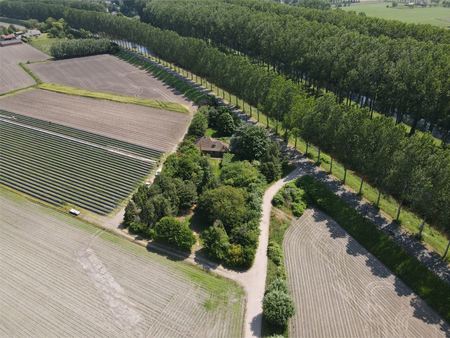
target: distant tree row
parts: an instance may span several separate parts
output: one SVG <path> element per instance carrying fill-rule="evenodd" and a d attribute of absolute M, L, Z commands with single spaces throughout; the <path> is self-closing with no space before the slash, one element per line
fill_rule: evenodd
<path fill-rule="evenodd" d="M 71 26 L 97 32 L 103 32 L 119 39 L 125 39 L 145 46 L 164 59 L 175 63 L 203 77 L 232 93 L 238 95 L 254 106 L 259 107 L 285 127 L 286 131 L 298 134 L 328 152 L 347 168 L 360 172 L 364 178 L 381 190 L 392 194 L 406 205 L 410 207 L 432 224 L 449 233 L 450 178 L 449 149 L 441 149 L 435 145 L 429 135 L 418 135 L 408 138 L 400 126 L 396 126 L 390 118 L 382 117 L 371 119 L 367 110 L 337 102 L 333 94 L 329 94 L 318 100 L 306 93 L 302 86 L 282 76 L 266 70 L 243 56 L 224 53 L 202 40 L 191 38 L 184 38 L 171 31 L 164 31 L 136 20 L 99 13 L 69 9 L 62 13 Z M 33 17 L 33 13 L 29 13 L 25 18 Z"/>
<path fill-rule="evenodd" d="M 406 23 L 399 21 L 366 16 L 361 14 L 339 10 L 332 10 L 326 11 L 315 8 L 311 6 L 289 6 L 271 1 L 257 0 L 221 0 L 221 1 L 248 7 L 263 12 L 270 12 L 283 15 L 291 15 L 295 17 L 301 17 L 311 21 L 316 21 L 322 23 L 326 23 L 356 31 L 363 34 L 375 36 L 385 36 L 396 39 L 410 37 L 420 41 L 428 41 L 438 43 L 450 44 L 450 30 L 441 28 L 428 24 L 418 24 Z"/>
<path fill-rule="evenodd" d="M 112 53 L 115 49 L 114 45 L 107 39 L 76 39 L 72 40 L 63 40 L 53 43 L 50 49 L 50 52 L 52 56 L 58 59 L 78 57 L 92 55 L 108 53 Z"/>
<path fill-rule="evenodd" d="M 436 44 L 429 42 L 419 42 L 410 38 L 400 39 L 367 36 L 345 28 L 297 17 L 253 10 L 246 7 L 227 3 L 217 0 L 151 0 L 144 10 L 143 20 L 161 28 L 173 30 L 184 36 L 192 36 L 212 41 L 232 53 L 238 51 L 270 66 L 297 82 L 304 82 L 308 87 L 321 88 L 334 92 L 340 101 L 351 99 L 361 104 L 389 115 L 395 114 L 399 122 L 406 114 L 412 122 L 412 134 L 421 118 L 433 124 L 447 124 L 450 117 L 450 45 Z"/>

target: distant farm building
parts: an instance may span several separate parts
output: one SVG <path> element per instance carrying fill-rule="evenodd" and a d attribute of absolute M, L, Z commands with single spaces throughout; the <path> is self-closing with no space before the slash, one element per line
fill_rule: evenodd
<path fill-rule="evenodd" d="M 224 153 L 228 152 L 229 148 L 227 144 L 221 141 L 208 137 L 203 137 L 199 139 L 198 139 L 196 143 L 196 146 L 200 149 L 202 153 L 208 154 L 214 157 L 222 157 Z"/>

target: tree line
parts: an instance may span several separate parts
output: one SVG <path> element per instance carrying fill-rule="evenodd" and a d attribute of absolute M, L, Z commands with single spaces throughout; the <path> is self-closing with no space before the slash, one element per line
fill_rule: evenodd
<path fill-rule="evenodd" d="M 285 15 L 291 15 L 295 17 L 301 17 L 311 21 L 316 21 L 322 23 L 326 23 L 356 31 L 363 34 L 375 36 L 385 36 L 396 39 L 410 37 L 420 41 L 428 41 L 438 43 L 450 44 L 450 31 L 445 29 L 428 24 L 418 24 L 406 23 L 399 21 L 365 16 L 365 14 L 358 14 L 341 10 L 319 10 L 324 8 L 324 6 L 315 9 L 306 7 L 313 7 L 311 6 L 288 6 L 271 1 L 257 0 L 219 0 L 225 2 L 240 5 L 263 12 L 270 12 Z"/>
<path fill-rule="evenodd" d="M 422 119 L 447 131 L 449 127 L 450 107 L 450 45 L 420 42 L 410 38 L 396 39 L 369 36 L 341 27 L 289 15 L 281 15 L 271 12 L 263 12 L 216 0 L 176 0 L 172 1 L 152 0 L 144 10 L 143 20 L 161 28 L 173 30 L 184 36 L 198 37 L 213 42 L 230 53 L 237 51 L 267 65 L 297 82 L 304 82 L 308 87 L 319 88 L 334 92 L 339 100 L 354 100 L 360 104 L 388 115 L 395 115 L 399 123 L 407 117 L 412 126 L 411 134 Z"/>
<path fill-rule="evenodd" d="M 395 124 L 390 118 L 384 117 L 371 118 L 368 109 L 336 102 L 334 95 L 329 93 L 318 99 L 308 94 L 302 86 L 283 76 L 272 72 L 267 72 L 265 68 L 251 62 L 247 57 L 223 52 L 200 39 L 180 37 L 176 32 L 162 30 L 129 18 L 112 16 L 107 14 L 69 9 L 61 14 L 72 27 L 87 29 L 94 32 L 102 32 L 119 39 L 126 39 L 144 46 L 165 60 L 175 63 L 205 78 L 232 93 L 238 95 L 254 106 L 259 107 L 283 126 L 289 132 L 296 133 L 328 152 L 348 169 L 357 170 L 364 178 L 382 191 L 391 194 L 431 223 L 448 233 L 450 232 L 450 218 L 449 214 L 450 196 L 450 150 L 436 147 L 429 135 L 418 134 L 408 138 L 401 126 Z M 34 17 L 34 13 L 30 11 L 23 18 Z M 0 5 L 0 13 L 5 14 L 2 10 L 4 1 Z"/>
<path fill-rule="evenodd" d="M 58 59 L 78 57 L 92 55 L 100 54 L 111 53 L 119 49 L 113 45 L 110 40 L 106 39 L 75 39 L 73 40 L 63 40 L 53 43 L 50 49 L 50 52 L 52 56 Z"/>

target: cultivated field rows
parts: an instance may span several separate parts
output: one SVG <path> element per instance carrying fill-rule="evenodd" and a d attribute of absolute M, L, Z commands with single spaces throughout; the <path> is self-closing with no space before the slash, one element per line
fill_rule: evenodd
<path fill-rule="evenodd" d="M 183 272 L 187 267 L 182 263 L 171 262 L 160 256 L 146 252 L 130 243 L 119 240 L 119 244 L 103 239 L 104 234 L 73 219 L 19 198 L 13 200 L 0 194 L 1 215 L 0 224 L 0 286 L 0 336 L 103 336 L 107 337 L 126 336 L 171 337 L 236 337 L 241 335 L 241 311 L 233 312 L 223 305 L 209 310 L 203 305 L 212 296 L 207 289 L 189 280 Z M 230 299 L 228 305 L 233 306 L 242 302 L 237 293 L 235 299 Z"/>
<path fill-rule="evenodd" d="M 99 91 L 143 98 L 155 99 L 170 102 L 177 102 L 193 109 L 192 103 L 187 100 L 181 95 L 177 94 L 170 88 L 154 77 L 143 71 L 111 55 L 100 55 L 54 61 L 30 65 L 30 69 L 40 77 L 42 81 L 61 84 L 93 91 Z"/>
<path fill-rule="evenodd" d="M 191 116 L 187 114 L 178 113 L 134 105 L 61 94 L 42 90 L 30 90 L 16 95 L 0 98 L 0 109 L 74 128 L 141 146 L 162 152 L 172 151 L 183 137 L 190 122 Z"/>
<path fill-rule="evenodd" d="M 15 89 L 26 87 L 33 85 L 35 82 L 32 77 L 27 74 L 18 64 L 21 62 L 46 60 L 49 56 L 26 44 L 22 44 L 20 45 L 16 45 L 0 48 L 0 95 Z"/>
<path fill-rule="evenodd" d="M 0 120 L 0 145 L 2 161 L 2 169 L 0 173 L 0 182 L 21 191 L 42 199 L 48 202 L 57 204 L 64 203 L 74 204 L 88 210 L 102 214 L 110 213 L 120 202 L 126 198 L 136 186 L 150 171 L 154 167 L 154 163 L 146 162 L 66 139 L 62 137 L 48 134 Z"/>
<path fill-rule="evenodd" d="M 283 245 L 289 286 L 294 298 L 297 313 L 290 323 L 290 334 L 294 337 L 441 337 L 448 333 L 450 329 L 440 317 L 436 314 L 401 281 L 397 278 L 374 257 L 325 214 L 316 210 L 307 210 L 304 215 L 293 223 L 286 233 Z"/>

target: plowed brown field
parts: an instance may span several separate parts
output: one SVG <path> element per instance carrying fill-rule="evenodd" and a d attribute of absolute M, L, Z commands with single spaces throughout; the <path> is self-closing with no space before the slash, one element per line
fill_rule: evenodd
<path fill-rule="evenodd" d="M 392 274 L 388 269 L 351 237 L 335 222 L 322 212 L 310 209 L 306 211 L 302 217 L 294 222 L 286 232 L 283 244 L 289 285 L 296 305 L 296 314 L 290 323 L 290 333 L 292 337 L 325 338 L 340 337 L 446 337 L 450 331 L 448 325 L 399 279 Z"/>
<path fill-rule="evenodd" d="M 136 105 L 117 103 L 105 100 L 100 100 L 68 95 L 42 90 L 30 90 L 16 95 L 0 98 L 0 109 L 64 125 L 154 149 L 165 152 L 173 149 L 180 141 L 187 129 L 191 116 L 186 114 L 160 110 Z"/>
<path fill-rule="evenodd" d="M 135 67 L 111 55 L 97 55 L 92 56 L 34 64 L 30 65 L 31 70 L 39 76 L 43 82 L 48 82 L 61 84 L 86 89 L 93 91 L 100 91 L 144 98 L 148 98 L 171 102 L 177 102 L 192 108 L 192 104 L 163 83 L 146 72 Z"/>
<path fill-rule="evenodd" d="M 16 89 L 33 85 L 36 82 L 17 64 L 21 62 L 46 60 L 50 57 L 25 43 L 20 45 L 16 45 L 4 47 L 0 47 L 0 94 Z"/>
<path fill-rule="evenodd" d="M 171 261 L 161 256 L 148 252 L 143 248 L 67 216 L 33 203 L 0 187 L 0 337 L 119 337 L 131 336 L 154 337 L 240 337 L 242 333 L 243 293 L 235 284 L 215 277 L 184 263 Z"/>

